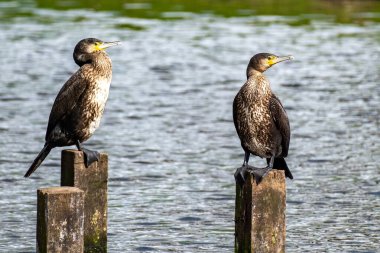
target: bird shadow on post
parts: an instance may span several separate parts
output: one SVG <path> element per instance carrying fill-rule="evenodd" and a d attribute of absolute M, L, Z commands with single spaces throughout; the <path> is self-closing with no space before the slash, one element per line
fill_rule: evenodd
<path fill-rule="evenodd" d="M 100 154 L 100 160 L 92 164 L 87 168 L 85 167 L 83 154 L 81 151 L 73 150 L 63 150 L 61 160 L 61 186 L 74 186 L 84 191 L 84 253 L 103 253 L 107 252 L 107 193 L 108 171 L 108 156 L 105 152 Z"/>
<path fill-rule="evenodd" d="M 257 185 L 252 175 L 248 173 L 244 185 L 236 184 L 235 222 L 235 252 L 240 253 L 248 253 L 252 252 L 267 253 L 281 253 L 285 252 L 285 241 L 286 229 L 285 220 L 286 198 L 286 188 L 284 171 L 273 169 L 265 176 L 259 185 Z"/>

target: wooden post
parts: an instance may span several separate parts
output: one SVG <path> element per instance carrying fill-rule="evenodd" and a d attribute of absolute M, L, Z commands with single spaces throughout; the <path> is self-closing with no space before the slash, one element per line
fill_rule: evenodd
<path fill-rule="evenodd" d="M 235 252 L 240 253 L 249 253 L 253 252 L 260 253 L 285 253 L 285 238 L 286 230 L 285 219 L 286 197 L 286 188 L 284 171 L 280 170 L 271 170 L 263 179 L 261 183 L 257 185 L 252 175 L 247 172 L 247 179 L 242 188 L 237 182 L 236 187 L 235 225 Z"/>
<path fill-rule="evenodd" d="M 72 150 L 63 150 L 61 160 L 61 186 L 74 186 L 84 191 L 84 252 L 87 253 L 103 253 L 107 252 L 107 191 L 108 169 L 108 155 L 104 153 L 101 153 L 99 162 L 95 162 L 90 166 L 87 169 L 84 164 L 84 157 L 82 151 Z"/>
<path fill-rule="evenodd" d="M 84 211 L 84 192 L 78 188 L 72 187 L 53 187 L 51 188 L 43 188 L 37 190 L 37 253 L 83 253 L 83 233 Z"/>

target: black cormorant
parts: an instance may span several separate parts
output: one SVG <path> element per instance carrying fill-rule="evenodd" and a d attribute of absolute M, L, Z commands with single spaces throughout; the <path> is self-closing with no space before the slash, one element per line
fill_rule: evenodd
<path fill-rule="evenodd" d="M 233 117 L 236 130 L 241 141 L 241 145 L 245 153 L 243 166 L 237 169 L 235 173 L 235 179 L 241 184 L 245 182 L 245 173 L 250 171 L 255 177 L 256 183 L 259 183 L 261 180 L 272 168 L 285 170 L 285 175 L 291 179 L 294 179 L 284 159 L 288 153 L 290 137 L 290 129 L 287 115 L 280 101 L 275 94 L 273 94 L 268 80 L 262 73 L 275 64 L 287 60 L 293 59 L 292 56 L 281 57 L 267 53 L 260 53 L 255 55 L 251 58 L 246 71 L 247 76 L 247 80 L 235 97 L 233 104 Z M 262 168 L 258 168 L 248 165 L 250 154 L 258 156 L 262 158 L 267 158 L 268 167 Z"/>
<path fill-rule="evenodd" d="M 45 139 L 45 145 L 36 158 L 24 176 L 29 177 L 40 165 L 49 153 L 52 148 L 73 145 L 75 144 L 79 150 L 84 152 L 85 163 L 87 167 L 92 163 L 99 160 L 99 153 L 82 147 L 80 144 L 90 138 L 99 125 L 105 106 L 108 97 L 112 74 L 112 67 L 111 60 L 103 49 L 120 44 L 117 42 L 104 42 L 98 39 L 92 38 L 87 38 L 78 42 L 74 50 L 73 57 L 76 64 L 80 66 L 79 70 L 71 76 L 69 80 L 63 85 L 54 102 L 49 118 Z"/>

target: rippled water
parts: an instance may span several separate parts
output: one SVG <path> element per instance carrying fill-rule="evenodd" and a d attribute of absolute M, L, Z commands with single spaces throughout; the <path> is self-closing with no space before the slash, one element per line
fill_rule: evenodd
<path fill-rule="evenodd" d="M 33 17 L 16 17 L 0 24 L 1 57 L 0 120 L 1 143 L 0 148 L 0 252 L 35 252 L 36 188 L 59 185 L 60 149 L 55 149 L 31 179 L 22 177 L 42 146 L 48 117 L 52 103 L 60 87 L 77 68 L 72 59 L 72 50 L 77 41 L 86 37 L 124 41 L 122 46 L 108 50 L 113 62 L 114 76 L 109 99 L 101 126 L 88 143 L 89 147 L 109 152 L 109 252 L 232 252 L 234 237 L 234 170 L 243 162 L 243 155 L 232 121 L 232 99 L 244 81 L 246 65 L 253 54 L 264 51 L 279 54 L 293 54 L 297 60 L 276 66 L 266 72 L 276 94 L 280 97 L 288 112 L 292 133 L 288 163 L 296 179 L 287 182 L 287 252 L 380 252 L 380 139 L 379 135 L 380 111 L 380 23 L 371 23 L 363 25 L 339 24 L 318 20 L 304 26 L 287 25 L 288 18 L 272 16 L 237 18 L 221 18 L 205 15 L 187 14 L 183 20 L 168 21 L 137 19 L 115 16 L 112 12 L 72 11 L 55 11 L 32 9 Z M 254 163 L 264 163 L 258 159 L 252 159 Z M 2 13 L 8 7 L 3 3 Z"/>

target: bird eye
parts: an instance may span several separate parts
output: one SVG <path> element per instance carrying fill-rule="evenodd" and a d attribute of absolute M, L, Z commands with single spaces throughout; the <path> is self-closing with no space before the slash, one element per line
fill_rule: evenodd
<path fill-rule="evenodd" d="M 272 56 L 268 56 L 268 60 L 273 60 L 274 57 Z"/>

